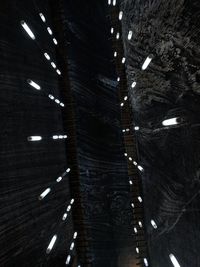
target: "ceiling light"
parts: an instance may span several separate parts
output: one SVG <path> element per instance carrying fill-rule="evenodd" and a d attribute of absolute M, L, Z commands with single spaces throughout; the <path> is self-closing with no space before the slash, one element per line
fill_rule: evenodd
<path fill-rule="evenodd" d="M 119 14 L 119 20 L 122 20 L 123 15 L 123 11 L 120 11 Z"/>
<path fill-rule="evenodd" d="M 119 31 L 116 35 L 116 39 L 119 39 L 120 37 Z"/>
<path fill-rule="evenodd" d="M 143 167 L 139 165 L 138 164 L 138 168 L 141 172 L 144 171 Z"/>
<path fill-rule="evenodd" d="M 39 200 L 42 200 L 44 198 L 50 193 L 51 189 L 52 188 L 47 188 L 44 192 L 43 191 L 39 197 Z"/>
<path fill-rule="evenodd" d="M 71 258 L 71 256 L 69 254 L 66 260 L 66 265 L 69 265 Z"/>
<path fill-rule="evenodd" d="M 124 64 L 126 60 L 126 58 L 124 56 L 122 59 L 122 64 Z"/>
<path fill-rule="evenodd" d="M 62 179 L 62 177 L 59 177 L 55 180 L 58 182 L 60 182 Z"/>
<path fill-rule="evenodd" d="M 111 30 L 111 34 L 115 33 L 114 32 L 114 28 L 112 26 Z"/>
<path fill-rule="evenodd" d="M 132 31 L 129 31 L 128 36 L 128 40 L 131 40 L 133 33 Z"/>
<path fill-rule="evenodd" d="M 53 37 L 53 41 L 56 46 L 58 43 L 56 39 L 54 38 Z"/>
<path fill-rule="evenodd" d="M 44 53 L 44 57 L 45 56 L 47 60 L 50 60 L 50 55 L 49 57 L 48 53 Z"/>
<path fill-rule="evenodd" d="M 133 89 L 135 87 L 137 83 L 135 82 L 133 82 L 131 86 Z"/>
<path fill-rule="evenodd" d="M 142 66 L 142 70 L 145 70 L 148 66 L 152 60 L 152 57 L 147 57 L 145 61 Z"/>
<path fill-rule="evenodd" d="M 60 75 L 61 75 L 61 71 L 58 69 L 55 71 Z"/>
<path fill-rule="evenodd" d="M 140 129 L 139 126 L 135 126 L 134 129 L 137 131 Z"/>
<path fill-rule="evenodd" d="M 116 0 L 113 0 L 113 6 L 116 6 Z"/>
<path fill-rule="evenodd" d="M 41 88 L 38 84 L 33 81 L 29 79 L 27 81 L 29 84 L 30 85 L 36 89 L 36 90 L 40 90 Z"/>
<path fill-rule="evenodd" d="M 56 68 L 56 66 L 54 62 L 51 62 L 52 67 L 55 68 Z"/>
<path fill-rule="evenodd" d="M 49 27 L 47 27 L 47 30 L 50 35 L 52 35 L 53 34 L 51 28 Z"/>
<path fill-rule="evenodd" d="M 26 139 L 28 139 L 28 141 L 38 141 L 42 140 L 42 137 L 40 136 L 30 136 Z"/>
<path fill-rule="evenodd" d="M 178 124 L 178 118 L 172 118 L 162 121 L 162 125 L 165 126 L 169 126 Z"/>
<path fill-rule="evenodd" d="M 76 239 L 77 237 L 77 232 L 74 232 L 73 239 Z"/>
<path fill-rule="evenodd" d="M 169 256 L 172 263 L 173 263 L 174 267 L 181 267 L 176 258 L 173 254 L 170 254 Z"/>
<path fill-rule="evenodd" d="M 66 214 L 68 213 L 64 213 L 62 219 L 64 221 L 65 221 L 68 215 Z"/>
<path fill-rule="evenodd" d="M 156 228 L 157 230 L 157 225 L 155 221 L 153 220 L 151 220 L 151 224 L 155 230 Z"/>
<path fill-rule="evenodd" d="M 35 40 L 35 36 L 27 24 L 23 21 L 21 21 L 21 24 L 24 29 L 30 37 L 34 40 Z"/>
<path fill-rule="evenodd" d="M 146 258 L 143 259 L 145 266 L 149 266 L 148 261 Z"/>
<path fill-rule="evenodd" d="M 41 13 L 39 13 L 39 15 L 43 22 L 46 22 L 46 20 L 43 14 Z"/>
<path fill-rule="evenodd" d="M 114 57 L 117 57 L 117 52 L 115 51 L 114 53 Z"/>
<path fill-rule="evenodd" d="M 138 200 L 141 204 L 142 203 L 142 199 L 139 195 Z"/>
<path fill-rule="evenodd" d="M 50 242 L 48 247 L 46 251 L 47 254 L 50 253 L 50 252 L 52 249 L 56 241 L 57 237 L 57 235 L 54 235 Z"/>

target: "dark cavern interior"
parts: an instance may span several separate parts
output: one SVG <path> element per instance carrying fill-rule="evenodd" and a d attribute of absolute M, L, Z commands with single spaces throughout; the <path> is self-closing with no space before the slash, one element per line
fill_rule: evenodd
<path fill-rule="evenodd" d="M 200 267 L 200 121 L 200 39 L 200 0 L 28 0 L 0 0 L 0 82 L 1 86 L 0 95 L 1 134 L 0 145 L 0 267 Z"/>

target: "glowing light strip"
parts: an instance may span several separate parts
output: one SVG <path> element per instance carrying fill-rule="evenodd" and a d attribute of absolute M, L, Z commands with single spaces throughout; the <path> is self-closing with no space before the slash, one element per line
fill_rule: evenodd
<path fill-rule="evenodd" d="M 41 13 L 39 13 L 39 15 L 43 22 L 46 22 L 45 16 Z"/>
<path fill-rule="evenodd" d="M 40 136 L 30 136 L 26 139 L 28 139 L 28 141 L 41 141 L 42 139 L 42 137 Z"/>
<path fill-rule="evenodd" d="M 163 126 L 167 126 L 176 125 L 178 124 L 178 118 L 169 118 L 171 119 L 164 120 L 162 123 Z"/>
<path fill-rule="evenodd" d="M 142 66 L 142 70 L 145 70 L 149 65 L 152 60 L 152 58 L 151 57 L 147 57 L 145 61 Z"/>
<path fill-rule="evenodd" d="M 46 253 L 49 254 L 53 248 L 53 246 L 54 246 L 57 239 L 57 235 L 54 235 L 49 244 L 48 249 L 47 247 Z"/>
<path fill-rule="evenodd" d="M 24 29 L 30 37 L 34 40 L 36 39 L 34 34 L 29 27 L 25 21 L 21 21 L 21 24 Z"/>
<path fill-rule="evenodd" d="M 45 198 L 51 191 L 51 188 L 47 188 L 44 192 L 43 191 L 39 197 L 39 200 L 41 200 Z"/>
<path fill-rule="evenodd" d="M 41 88 L 38 84 L 33 81 L 29 79 L 27 81 L 29 85 L 30 85 L 36 89 L 37 90 L 41 90 Z"/>
<path fill-rule="evenodd" d="M 181 267 L 178 261 L 174 255 L 172 254 L 169 255 L 171 261 L 174 266 L 175 267 Z"/>

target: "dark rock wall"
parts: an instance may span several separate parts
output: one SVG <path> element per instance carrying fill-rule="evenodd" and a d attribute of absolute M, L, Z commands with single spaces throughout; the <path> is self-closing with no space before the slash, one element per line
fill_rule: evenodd
<path fill-rule="evenodd" d="M 199 164 L 200 160 L 199 119 L 200 105 L 199 74 L 199 21 L 200 1 L 172 1 L 168 0 L 162 1 L 154 0 L 150 1 L 128 0 L 121 3 L 124 13 L 123 22 L 123 38 L 127 63 L 127 74 L 130 88 L 129 94 L 134 116 L 134 124 L 139 125 L 141 130 L 136 134 L 139 145 L 139 156 L 145 171 L 142 175 L 144 194 L 146 227 L 150 254 L 151 266 L 156 267 L 169 267 L 173 265 L 168 257 L 170 253 L 174 254 L 182 267 L 195 267 L 200 266 L 199 246 L 200 240 L 200 230 L 199 226 L 200 218 L 199 210 L 200 190 Z M 164 128 L 162 124 L 162 120 L 179 116 L 181 120 L 180 125 Z M 154 58 L 146 71 L 141 70 L 143 62 L 151 53 Z M 154 229 L 150 222 L 153 218 L 159 228 Z M 131 40 L 127 39 L 129 29 L 133 31 L 133 36 Z M 134 80 L 138 85 L 132 89 L 130 85 Z"/>
<path fill-rule="evenodd" d="M 65 15 L 64 22 L 66 30 L 66 42 L 69 52 L 69 69 L 76 110 L 79 166 L 81 178 L 81 189 L 83 201 L 82 206 L 84 211 L 85 223 L 89 240 L 90 261 L 94 267 L 101 267 L 132 266 L 133 255 L 134 251 L 133 242 L 133 235 L 131 227 L 132 217 L 130 206 L 130 201 L 129 186 L 123 148 L 122 137 L 120 125 L 120 113 L 115 70 L 112 60 L 112 53 L 109 29 L 109 22 L 106 17 L 106 3 L 101 1 L 65 1 Z"/>
<path fill-rule="evenodd" d="M 64 134 L 62 122 L 62 108 L 48 98 L 48 94 L 52 94 L 62 101 L 59 85 L 60 78 L 42 53 L 46 51 L 57 64 L 56 49 L 51 37 L 46 30 L 46 25 L 52 26 L 50 10 L 47 1 L 11 1 L 7 0 L 0 3 L 0 101 L 0 113 L 1 117 L 0 124 L 1 133 L 0 142 L 0 257 L 0 266 L 4 267 L 25 266 L 29 267 L 42 266 L 63 266 L 67 256 L 73 233 L 73 227 L 70 214 L 64 223 L 62 217 L 70 201 L 70 195 L 68 183 L 69 176 L 65 176 L 62 183 L 56 183 L 56 179 L 69 167 L 67 163 L 67 153 L 64 140 L 53 140 L 52 136 L 56 134 Z M 35 34 L 37 40 L 33 41 L 25 32 L 20 24 L 20 20 L 25 20 Z M 54 234 L 59 235 L 51 255 L 47 255 L 46 250 L 49 243 Z M 37 91 L 27 84 L 27 79 L 31 79 L 40 84 L 43 90 Z M 27 137 L 32 135 L 40 135 L 44 139 L 38 142 L 28 142 Z M 49 186 L 52 190 L 43 201 L 38 201 L 39 196 Z M 45 15 L 48 24 L 44 24 L 39 16 L 39 11 Z"/>

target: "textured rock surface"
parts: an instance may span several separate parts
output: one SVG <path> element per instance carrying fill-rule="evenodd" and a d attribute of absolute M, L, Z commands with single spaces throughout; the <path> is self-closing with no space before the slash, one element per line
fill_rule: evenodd
<path fill-rule="evenodd" d="M 138 138 L 141 163 L 146 171 L 142 177 L 144 189 L 145 213 L 151 262 L 153 267 L 165 267 L 172 266 L 169 257 L 170 252 L 174 254 L 182 267 L 192 266 L 193 267 L 200 266 L 199 247 L 200 236 L 199 227 L 199 209 L 200 191 L 199 169 L 200 155 L 199 126 L 200 99 L 199 82 L 199 23 L 198 19 L 200 8 L 200 1 L 150 1 L 128 0 L 121 3 L 124 11 L 123 26 L 123 35 L 126 57 L 129 86 L 134 80 L 138 83 L 134 89 L 130 87 L 130 95 L 134 116 L 134 123 L 141 127 L 138 133 Z M 182 124 L 163 129 L 162 122 L 165 118 L 179 117 L 183 118 Z M 153 54 L 153 60 L 147 70 L 141 71 L 142 65 L 147 56 Z M 150 223 L 153 218 L 156 222 L 158 227 L 155 231 Z M 129 29 L 133 31 L 133 36 L 130 42 L 127 38 Z"/>
<path fill-rule="evenodd" d="M 130 206 L 129 186 L 126 168 L 126 163 L 123 154 L 122 138 L 120 124 L 120 111 L 119 107 L 116 77 L 112 60 L 111 42 L 109 42 L 109 23 L 106 19 L 106 8 L 102 1 L 88 1 L 84 2 L 76 0 L 66 2 L 65 19 L 66 32 L 70 59 L 69 66 L 71 80 L 71 84 L 73 89 L 77 116 L 77 131 L 80 169 L 81 173 L 81 185 L 85 222 L 90 240 L 90 251 L 92 266 L 101 267 L 132 266 L 134 246 L 133 245 L 133 233 L 131 228 L 132 218 Z"/>

